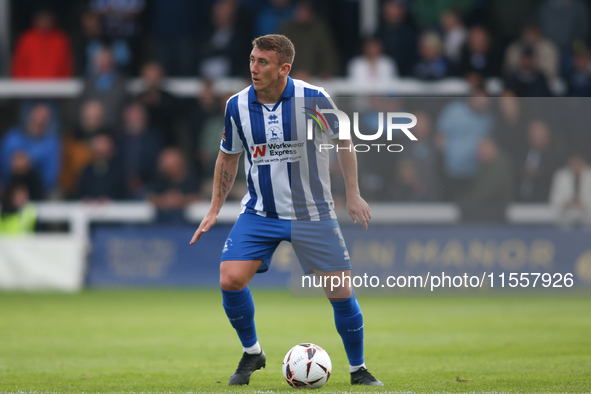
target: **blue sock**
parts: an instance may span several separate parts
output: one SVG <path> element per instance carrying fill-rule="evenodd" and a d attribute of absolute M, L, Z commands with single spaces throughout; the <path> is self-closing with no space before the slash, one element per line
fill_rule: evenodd
<path fill-rule="evenodd" d="M 242 290 L 238 291 L 226 291 L 222 289 L 223 301 L 223 305 L 227 316 L 231 324 L 236 331 L 239 337 L 243 347 L 251 347 L 257 343 L 257 337 L 254 316 L 255 308 L 252 296 L 248 286 Z"/>
<path fill-rule="evenodd" d="M 342 339 L 349 362 L 351 366 L 356 366 L 364 364 L 363 347 L 363 316 L 358 302 L 353 294 L 349 299 L 338 301 L 331 301 L 334 311 L 335 322 L 336 328 Z"/>

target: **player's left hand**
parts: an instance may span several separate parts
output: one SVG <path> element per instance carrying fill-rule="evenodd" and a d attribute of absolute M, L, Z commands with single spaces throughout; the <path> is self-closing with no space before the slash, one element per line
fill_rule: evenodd
<path fill-rule="evenodd" d="M 356 225 L 359 219 L 363 225 L 364 229 L 368 229 L 368 223 L 371 218 L 371 210 L 369 206 L 365 200 L 359 195 L 349 196 L 348 194 L 346 204 L 347 210 L 353 221 Z"/>

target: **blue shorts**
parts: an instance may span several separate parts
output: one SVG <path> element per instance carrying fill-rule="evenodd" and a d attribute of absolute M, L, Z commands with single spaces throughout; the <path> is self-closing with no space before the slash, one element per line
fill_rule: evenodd
<path fill-rule="evenodd" d="M 321 221 L 294 221 L 263 217 L 255 214 L 242 213 L 232 229 L 225 243 L 222 253 L 221 261 L 232 260 L 242 261 L 251 260 L 263 260 L 262 264 L 257 272 L 260 273 L 268 270 L 274 252 L 281 241 L 287 241 L 291 242 L 303 270 L 307 275 L 315 270 L 324 271 L 351 270 L 349 254 L 337 220 L 333 219 Z"/>

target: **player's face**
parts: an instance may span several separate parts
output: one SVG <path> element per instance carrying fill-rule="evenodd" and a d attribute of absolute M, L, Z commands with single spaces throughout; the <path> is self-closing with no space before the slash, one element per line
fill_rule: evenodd
<path fill-rule="evenodd" d="M 281 77 L 285 75 L 285 65 L 280 65 L 276 51 L 261 50 L 255 47 L 250 54 L 250 70 L 254 88 L 258 91 L 264 91 L 276 85 Z"/>

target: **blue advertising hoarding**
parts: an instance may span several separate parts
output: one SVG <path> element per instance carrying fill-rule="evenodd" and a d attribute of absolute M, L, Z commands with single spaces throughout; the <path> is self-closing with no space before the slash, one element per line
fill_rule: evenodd
<path fill-rule="evenodd" d="M 455 226 L 395 226 L 373 225 L 366 231 L 359 226 L 343 226 L 342 230 L 351 256 L 353 275 L 424 275 L 429 272 L 451 275 L 474 275 L 528 272 L 572 274 L 578 286 L 591 286 L 591 232 L 584 230 L 565 230 L 554 227 L 486 226 L 469 225 Z M 93 248 L 89 267 L 88 284 L 93 287 L 130 286 L 217 286 L 219 279 L 219 260 L 224 243 L 231 226 L 219 225 L 211 229 L 197 244 L 190 246 L 189 242 L 194 230 L 194 226 L 98 226 L 93 230 L 92 242 Z M 298 264 L 290 244 L 283 242 L 275 253 L 271 267 L 267 273 L 254 275 L 253 285 L 289 287 L 292 264 Z"/>

